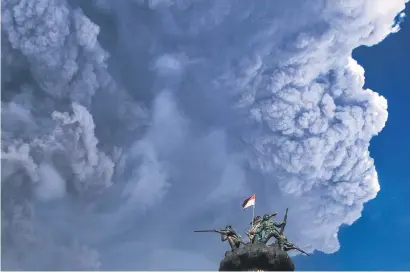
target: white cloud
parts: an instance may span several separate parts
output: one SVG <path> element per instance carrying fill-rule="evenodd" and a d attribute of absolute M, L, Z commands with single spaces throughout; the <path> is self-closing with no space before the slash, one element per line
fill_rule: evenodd
<path fill-rule="evenodd" d="M 47 164 L 41 164 L 38 169 L 39 175 L 39 183 L 36 187 L 35 191 L 38 198 L 44 201 L 56 199 L 60 198 L 64 196 L 66 191 L 65 181 L 61 177 L 57 171 L 51 166 Z"/>
<path fill-rule="evenodd" d="M 8 239 L 2 239 L 2 268 L 35 269 L 208 269 L 222 257 L 223 247 L 216 244 L 218 240 L 192 234 L 192 229 L 222 226 L 229 222 L 242 232 L 250 218 L 240 210 L 240 202 L 251 193 L 257 192 L 258 213 L 290 206 L 288 236 L 303 248 L 331 253 L 339 249 L 337 231 L 342 224 L 351 224 L 360 217 L 365 202 L 375 197 L 379 189 L 374 163 L 368 152 L 369 140 L 383 129 L 388 116 L 386 99 L 371 90 L 364 89 L 364 71 L 351 56 L 352 50 L 361 45 L 374 45 L 398 29 L 393 20 L 404 8 L 405 0 L 384 1 L 380 0 L 336 1 L 330 5 L 322 1 L 267 1 L 263 3 L 248 1 L 96 1 L 80 3 L 53 0 L 9 1 L 2 3 L 2 228 Z M 118 257 L 117 252 L 139 252 Z M 165 260 L 161 267 L 157 266 L 159 256 Z"/>

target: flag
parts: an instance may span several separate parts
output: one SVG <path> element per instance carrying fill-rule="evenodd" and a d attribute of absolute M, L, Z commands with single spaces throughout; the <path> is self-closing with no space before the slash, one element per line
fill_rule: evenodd
<path fill-rule="evenodd" d="M 253 194 L 253 195 L 245 200 L 244 201 L 242 205 L 243 209 L 245 209 L 251 206 L 254 206 L 255 204 L 255 194 Z"/>

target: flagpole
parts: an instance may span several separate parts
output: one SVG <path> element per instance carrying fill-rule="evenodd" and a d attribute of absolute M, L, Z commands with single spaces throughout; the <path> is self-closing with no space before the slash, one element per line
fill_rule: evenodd
<path fill-rule="evenodd" d="M 252 227 L 253 229 L 254 221 L 254 216 L 255 206 L 256 202 L 253 206 L 252 211 Z"/>

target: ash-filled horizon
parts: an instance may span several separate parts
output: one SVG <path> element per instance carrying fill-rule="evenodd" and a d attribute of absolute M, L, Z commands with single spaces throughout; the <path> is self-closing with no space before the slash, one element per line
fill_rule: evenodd
<path fill-rule="evenodd" d="M 342 225 L 351 224 L 360 217 L 364 203 L 376 197 L 379 187 L 376 169 L 368 150 L 370 140 L 384 128 L 388 116 L 386 99 L 369 89 L 364 89 L 364 69 L 351 57 L 352 50 L 362 45 L 372 46 L 398 30 L 407 0 L 303 1 L 189 0 L 95 0 L 91 1 L 61 0 L 2 0 L 2 70 L 1 155 L 2 269 L 33 270 L 152 270 L 215 269 L 228 246 L 219 244 L 218 236 L 192 233 L 195 228 L 219 228 L 229 223 L 242 235 L 251 218 L 251 211 L 242 211 L 240 203 L 255 192 L 257 214 L 277 211 L 281 217 L 285 208 L 289 207 L 287 234 L 291 240 L 306 251 L 336 252 L 340 247 L 337 234 Z"/>

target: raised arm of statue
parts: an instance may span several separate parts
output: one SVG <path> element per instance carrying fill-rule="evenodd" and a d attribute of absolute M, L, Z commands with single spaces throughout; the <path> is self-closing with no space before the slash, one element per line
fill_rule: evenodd
<path fill-rule="evenodd" d="M 279 223 L 274 222 L 274 226 L 278 228 L 282 228 L 286 223 L 285 222 Z"/>

